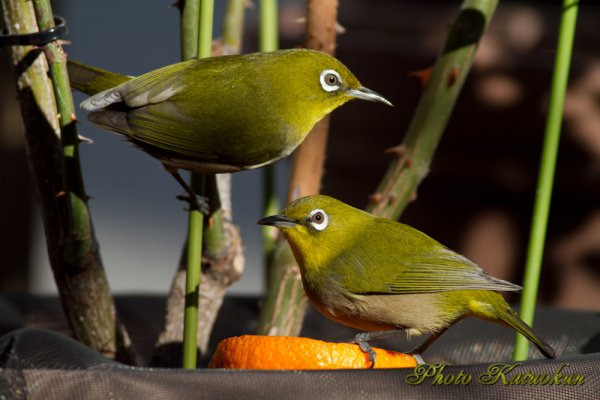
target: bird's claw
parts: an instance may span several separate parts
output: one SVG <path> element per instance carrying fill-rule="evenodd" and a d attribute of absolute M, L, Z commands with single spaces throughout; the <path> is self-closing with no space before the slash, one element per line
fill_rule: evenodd
<path fill-rule="evenodd" d="M 353 343 L 357 344 L 363 353 L 367 355 L 370 362 L 369 369 L 371 369 L 375 367 L 376 358 L 376 354 L 367 341 L 371 339 L 368 332 L 363 332 L 355 335 Z"/>
<path fill-rule="evenodd" d="M 179 200 L 187 202 L 190 206 L 190 210 L 196 210 L 200 211 L 203 215 L 208 216 L 211 210 L 209 205 L 208 198 L 198 195 L 193 196 L 187 195 L 178 195 L 176 198 Z"/>

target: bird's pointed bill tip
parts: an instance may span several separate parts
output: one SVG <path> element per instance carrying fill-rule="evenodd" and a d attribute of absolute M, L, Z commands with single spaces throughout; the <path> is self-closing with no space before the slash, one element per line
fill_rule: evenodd
<path fill-rule="evenodd" d="M 354 89 L 350 89 L 348 92 L 352 97 L 369 101 L 384 103 L 385 104 L 393 107 L 393 104 L 388 100 L 378 93 L 374 91 L 363 86 L 358 87 L 360 88 Z"/>
<path fill-rule="evenodd" d="M 288 217 L 281 215 L 273 215 L 261 219 L 256 223 L 260 225 L 273 226 L 279 228 L 289 228 L 293 227 L 297 225 L 296 221 Z"/>

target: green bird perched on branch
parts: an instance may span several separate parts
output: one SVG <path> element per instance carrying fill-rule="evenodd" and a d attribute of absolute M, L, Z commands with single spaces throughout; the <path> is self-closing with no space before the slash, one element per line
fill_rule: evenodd
<path fill-rule="evenodd" d="M 303 49 L 294 49 L 271 52 L 197 59 L 178 63 L 155 70 L 135 78 L 123 76 L 69 61 L 69 73 L 72 87 L 92 96 L 81 103 L 81 107 L 92 112 L 87 116 L 91 122 L 105 130 L 121 134 L 140 148 L 158 159 L 186 190 L 193 205 L 200 207 L 195 195 L 178 173 L 178 168 L 200 173 L 224 173 L 256 168 L 272 163 L 290 154 L 305 138 L 313 126 L 326 115 L 349 100 L 358 99 L 380 102 L 391 105 L 384 97 L 362 86 L 356 77 L 338 60 L 322 52 Z"/>
<path fill-rule="evenodd" d="M 369 356 L 374 366 L 375 354 L 367 342 L 378 337 L 389 336 L 390 330 L 404 330 L 408 336 L 432 333 L 430 337 L 411 353 L 419 355 L 453 324 L 465 317 L 473 316 L 499 323 L 515 329 L 534 343 L 543 355 L 549 358 L 556 357 L 553 348 L 542 340 L 521 320 L 497 291 L 519 291 L 520 286 L 489 276 L 477 265 L 463 256 L 447 248 L 418 230 L 392 220 L 377 217 L 326 196 L 308 196 L 292 202 L 280 214 L 261 219 L 258 224 L 278 227 L 288 242 L 299 265 L 306 294 L 320 312 L 332 320 L 368 332 L 358 334 L 354 339 Z"/>

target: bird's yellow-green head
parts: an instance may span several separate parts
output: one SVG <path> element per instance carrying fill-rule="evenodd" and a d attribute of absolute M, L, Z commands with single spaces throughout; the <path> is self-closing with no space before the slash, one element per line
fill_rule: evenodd
<path fill-rule="evenodd" d="M 327 261 L 344 251 L 356 240 L 360 240 L 361 227 L 371 222 L 374 218 L 371 214 L 355 208 L 333 198 L 322 195 L 315 195 L 301 198 L 291 203 L 277 215 L 266 217 L 260 220 L 257 224 L 274 226 L 280 229 L 290 245 L 301 267 L 310 268 L 319 268 L 327 264 Z"/>
<path fill-rule="evenodd" d="M 317 51 L 304 49 L 280 50 L 273 53 L 258 53 L 254 56 L 259 63 L 263 63 L 262 71 L 256 73 L 256 79 L 273 90 L 269 93 L 269 102 L 271 109 L 279 114 L 277 118 L 284 121 L 296 131 L 303 139 L 315 123 L 337 108 L 350 100 L 357 99 L 384 103 L 391 106 L 390 102 L 379 94 L 363 86 L 351 71 L 341 62 L 335 58 L 325 53 Z"/>
<path fill-rule="evenodd" d="M 278 58 L 273 58 L 274 61 L 280 64 L 272 69 L 273 73 L 283 73 L 287 70 L 291 73 L 286 80 L 293 86 L 295 81 L 304 86 L 301 93 L 310 99 L 330 105 L 325 108 L 330 111 L 350 100 L 357 99 L 379 102 L 390 105 L 389 101 L 379 94 L 363 86 L 350 70 L 337 59 L 319 51 L 301 49 L 285 50 L 278 52 Z"/>

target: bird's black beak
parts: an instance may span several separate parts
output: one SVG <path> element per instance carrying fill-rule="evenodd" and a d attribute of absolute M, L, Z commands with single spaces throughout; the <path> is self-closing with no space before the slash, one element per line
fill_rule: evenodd
<path fill-rule="evenodd" d="M 376 92 L 361 85 L 358 89 L 352 89 L 348 90 L 348 94 L 353 97 L 364 100 L 376 102 L 380 102 L 388 105 L 393 107 L 392 103 Z"/>
<path fill-rule="evenodd" d="M 260 225 L 265 225 L 272 226 L 280 228 L 288 228 L 295 227 L 298 223 L 296 221 L 288 217 L 281 215 L 274 215 L 263 218 L 256 223 Z"/>

